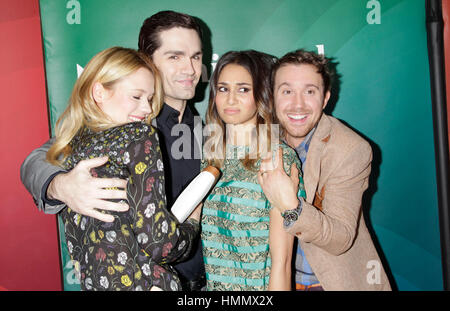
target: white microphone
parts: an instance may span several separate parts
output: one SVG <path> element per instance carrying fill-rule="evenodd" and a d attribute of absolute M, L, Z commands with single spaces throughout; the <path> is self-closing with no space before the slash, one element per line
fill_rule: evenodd
<path fill-rule="evenodd" d="M 220 171 L 216 167 L 212 166 L 208 166 L 198 175 L 194 178 L 178 197 L 172 207 L 171 210 L 173 214 L 178 220 L 181 224 L 184 222 L 206 195 L 215 184 L 220 176 Z"/>

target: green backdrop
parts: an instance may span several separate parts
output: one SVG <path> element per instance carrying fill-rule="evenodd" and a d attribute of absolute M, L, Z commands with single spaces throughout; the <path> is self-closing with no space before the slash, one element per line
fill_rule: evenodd
<path fill-rule="evenodd" d="M 227 0 L 171 0 L 159 1 L 137 0 L 69 0 L 40 0 L 51 128 L 64 109 L 77 76 L 77 69 L 84 66 L 93 55 L 106 48 L 115 45 L 137 48 L 137 37 L 143 20 L 158 11 L 170 9 L 190 14 L 202 20 L 206 26 L 205 51 L 205 71 L 195 99 L 195 106 L 202 118 L 206 109 L 207 95 L 206 84 L 213 63 L 228 50 L 256 49 L 278 56 L 300 47 L 321 52 L 332 59 L 340 77 L 333 87 L 332 103 L 327 108 L 327 112 L 344 121 L 370 142 L 374 152 L 374 158 L 369 190 L 364 194 L 364 209 L 367 221 L 394 287 L 400 290 L 443 290 L 442 278 L 432 119 L 426 37 L 424 0 L 319 0 L 267 0 L 249 1 Z M 65 290 L 78 290 L 70 261 L 63 255 Z"/>

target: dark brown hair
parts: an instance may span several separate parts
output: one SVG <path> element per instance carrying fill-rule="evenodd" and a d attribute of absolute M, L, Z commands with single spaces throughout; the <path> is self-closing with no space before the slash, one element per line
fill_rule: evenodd
<path fill-rule="evenodd" d="M 139 50 L 152 57 L 154 52 L 161 46 L 161 41 L 159 37 L 159 33 L 165 30 L 168 30 L 177 27 L 185 28 L 195 30 L 199 36 L 201 42 L 202 38 L 202 32 L 198 23 L 195 18 L 189 15 L 172 11 L 160 11 L 145 20 L 140 30 L 138 46 Z"/>

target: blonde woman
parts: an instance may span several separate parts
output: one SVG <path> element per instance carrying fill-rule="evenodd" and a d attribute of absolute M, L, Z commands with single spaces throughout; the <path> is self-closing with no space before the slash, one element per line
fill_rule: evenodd
<path fill-rule="evenodd" d="M 168 264 L 187 255 L 199 228 L 200 209 L 196 210 L 185 223 L 179 224 L 171 213 L 167 211 L 163 167 L 157 134 L 149 122 L 160 112 L 163 97 L 161 80 L 156 68 L 148 57 L 132 49 L 113 47 L 98 53 L 88 64 L 75 84 L 68 106 L 57 122 L 56 131 L 56 141 L 47 153 L 47 160 L 68 170 L 84 159 L 99 157 L 108 157 L 106 164 L 90 171 L 93 176 L 104 177 L 128 178 L 127 198 L 130 209 L 126 212 L 108 212 L 114 218 L 114 222 L 105 222 L 75 213 L 68 207 L 62 211 L 68 249 L 78 269 L 82 290 L 148 290 L 156 288 L 166 290 L 181 290 L 180 281 L 174 269 Z"/>

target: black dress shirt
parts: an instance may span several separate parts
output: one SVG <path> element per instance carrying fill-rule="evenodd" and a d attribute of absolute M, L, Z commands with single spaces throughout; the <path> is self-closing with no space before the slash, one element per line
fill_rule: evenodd
<path fill-rule="evenodd" d="M 165 103 L 156 119 L 165 173 L 167 204 L 170 208 L 178 196 L 189 183 L 199 174 L 201 160 L 198 156 L 202 146 L 198 146 L 194 137 L 194 115 L 190 108 L 186 106 L 181 122 L 178 120 L 180 112 L 166 104 Z M 198 237 L 198 244 L 197 248 L 193 249 L 192 253 L 188 260 L 175 265 L 176 270 L 180 273 L 180 277 L 186 281 L 193 281 L 205 276 L 205 272 L 202 253 L 201 241 Z M 175 149 L 185 155 L 189 153 L 190 155 L 179 158 L 179 154 L 172 154 L 172 147 L 187 131 L 179 131 L 174 127 L 179 124 L 182 126 L 178 129 L 187 129 L 185 125 L 189 126 L 189 131 L 190 139 L 186 140 L 190 144 L 177 144 Z M 183 150 L 184 146 L 189 149 Z M 171 134 L 174 128 L 174 135 Z"/>

